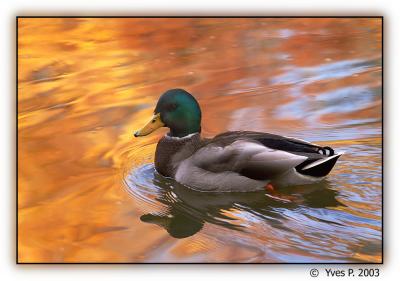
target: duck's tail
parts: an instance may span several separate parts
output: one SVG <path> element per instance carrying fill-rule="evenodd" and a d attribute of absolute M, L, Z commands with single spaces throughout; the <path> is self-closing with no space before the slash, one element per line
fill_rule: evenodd
<path fill-rule="evenodd" d="M 315 177 L 324 177 L 328 175 L 336 163 L 339 157 L 343 154 L 345 153 L 342 152 L 328 157 L 316 160 L 307 160 L 301 164 L 296 167 L 295 168 L 297 172 L 303 175 L 305 175 Z"/>

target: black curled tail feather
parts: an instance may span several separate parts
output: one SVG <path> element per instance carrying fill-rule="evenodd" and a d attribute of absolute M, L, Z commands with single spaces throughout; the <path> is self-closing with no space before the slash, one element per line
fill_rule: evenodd
<path fill-rule="evenodd" d="M 324 155 L 328 156 L 332 156 L 336 153 L 334 151 L 331 147 L 325 146 L 327 147 L 319 147 L 317 150 L 318 153 Z"/>

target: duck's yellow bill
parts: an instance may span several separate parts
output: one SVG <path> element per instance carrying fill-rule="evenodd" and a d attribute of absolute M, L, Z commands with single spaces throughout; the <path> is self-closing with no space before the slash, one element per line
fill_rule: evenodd
<path fill-rule="evenodd" d="M 155 114 L 149 122 L 141 129 L 135 132 L 134 135 L 136 137 L 145 136 L 151 133 L 161 127 L 163 127 L 166 125 L 161 121 L 160 114 L 160 113 L 156 114 Z"/>

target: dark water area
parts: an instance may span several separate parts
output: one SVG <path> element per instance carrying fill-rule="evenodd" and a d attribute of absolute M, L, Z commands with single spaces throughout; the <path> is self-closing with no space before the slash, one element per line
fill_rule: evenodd
<path fill-rule="evenodd" d="M 382 92 L 381 19 L 81 19 L 65 18 L 61 19 L 18 19 L 18 257 L 20 262 L 380 262 L 382 258 Z M 184 88 L 194 95 L 202 108 L 202 136 L 209 137 L 230 130 L 250 130 L 267 132 L 300 138 L 345 152 L 327 179 L 318 184 L 289 187 L 280 191 L 288 200 L 271 196 L 266 192 L 220 194 L 196 192 L 158 174 L 153 166 L 155 146 L 158 140 L 168 130 L 162 129 L 146 137 L 134 139 L 132 133 L 147 122 L 160 95 L 170 88 Z"/>

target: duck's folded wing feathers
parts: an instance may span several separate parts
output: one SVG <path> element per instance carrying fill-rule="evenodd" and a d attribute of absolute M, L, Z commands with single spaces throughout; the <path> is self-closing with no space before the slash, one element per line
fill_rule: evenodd
<path fill-rule="evenodd" d="M 230 132 L 226 132 L 215 137 L 212 141 L 212 143 L 223 145 L 229 144 L 233 142 L 238 139 L 243 139 L 252 140 L 272 149 L 280 150 L 296 154 L 310 156 L 318 159 L 321 157 L 318 155 L 329 156 L 334 155 L 334 151 L 329 147 L 323 147 L 300 139 L 267 133 L 258 132 L 242 131 L 232 131 Z"/>
<path fill-rule="evenodd" d="M 211 143 L 200 149 L 193 155 L 191 160 L 192 164 L 197 166 L 202 169 L 212 172 L 217 173 L 229 171 L 234 172 L 253 179 L 261 180 L 270 178 L 283 173 L 305 161 L 308 157 L 264 146 L 263 144 L 250 140 L 237 140 L 226 146 L 219 146 Z"/>

